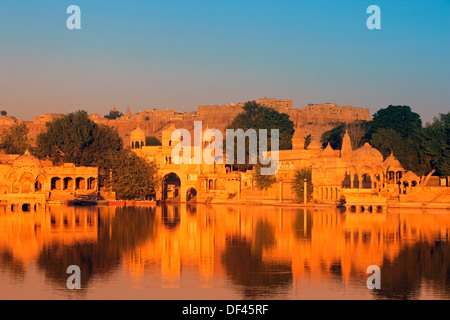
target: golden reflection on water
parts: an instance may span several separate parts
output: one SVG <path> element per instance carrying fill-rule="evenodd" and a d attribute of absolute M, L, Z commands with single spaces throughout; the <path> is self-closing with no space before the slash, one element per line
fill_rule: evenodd
<path fill-rule="evenodd" d="M 331 209 L 306 209 L 264 206 L 189 205 L 183 204 L 160 207 L 76 207 L 50 206 L 32 213 L 12 212 L 0 206 L 0 299 L 21 297 L 35 299 L 73 298 L 194 299 L 321 299 L 380 299 L 450 298 L 450 248 L 448 242 L 450 223 L 450 211 L 391 211 L 387 214 L 347 214 Z M 81 267 L 82 290 L 74 296 L 68 294 L 66 267 L 74 264 Z M 381 289 L 372 291 L 366 288 L 367 268 L 371 265 L 381 266 Z"/>

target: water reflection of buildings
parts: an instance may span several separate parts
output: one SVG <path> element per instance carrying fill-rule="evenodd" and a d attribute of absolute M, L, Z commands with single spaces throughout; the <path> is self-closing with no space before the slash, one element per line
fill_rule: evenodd
<path fill-rule="evenodd" d="M 71 207 L 66 207 L 62 209 L 58 206 L 48 206 L 46 210 L 42 209 L 32 214 L 19 212 L 19 213 L 12 212 L 8 207 L 0 206 L 0 251 L 11 252 L 14 259 L 20 262 L 25 266 L 31 261 L 37 259 L 43 247 L 53 243 L 70 244 L 78 242 L 97 242 L 97 212 L 83 208 Z"/>
<path fill-rule="evenodd" d="M 305 279 L 317 283 L 325 283 L 331 279 L 347 287 L 359 283 L 364 289 L 367 266 L 374 264 L 382 266 L 382 281 L 388 290 L 382 297 L 405 295 L 404 291 L 417 288 L 423 276 L 428 276 L 448 292 L 449 279 L 444 277 L 450 270 L 450 253 L 448 243 L 450 216 L 445 212 L 396 213 L 391 210 L 388 214 L 371 215 L 343 214 L 333 211 L 291 208 L 234 206 L 180 205 L 154 208 L 99 208 L 51 207 L 33 214 L 0 211 L 0 258 L 0 268 L 13 263 L 21 265 L 25 271 L 30 262 L 36 261 L 47 276 L 65 285 L 66 269 L 69 264 L 79 264 L 84 273 L 81 278 L 86 286 L 95 274 L 106 274 L 119 271 L 118 266 L 123 264 L 136 282 L 147 281 L 149 275 L 159 277 L 161 287 L 183 287 L 187 280 L 199 287 L 215 287 L 219 282 L 228 284 L 245 298 L 276 297 L 297 290 Z M 394 275 L 398 276 L 410 270 L 417 270 L 408 278 L 409 286 L 396 282 Z M 12 260 L 5 261 L 6 253 Z M 443 276 L 437 280 L 433 275 Z"/>
<path fill-rule="evenodd" d="M 164 224 L 152 241 L 147 241 L 128 253 L 125 260 L 130 272 L 138 279 L 142 278 L 146 272 L 159 272 L 167 286 L 176 287 L 181 285 L 184 270 L 196 270 L 198 277 L 206 287 L 212 277 L 223 277 L 223 273 L 237 285 L 242 287 L 246 296 L 256 296 L 267 293 L 267 289 L 283 291 L 289 290 L 289 284 L 299 282 L 306 277 L 313 280 L 332 277 L 341 281 L 343 285 L 347 285 L 353 280 L 360 281 L 363 287 L 367 278 L 366 270 L 368 266 L 374 264 L 382 266 L 394 261 L 404 247 L 408 247 L 419 241 L 434 241 L 438 239 L 447 239 L 450 227 L 450 216 L 443 214 L 423 214 L 342 215 L 333 211 L 322 211 L 308 212 L 303 209 L 273 208 L 245 208 L 245 214 L 237 207 L 215 206 L 214 209 L 202 206 L 197 209 L 197 214 L 191 215 L 184 205 L 170 210 L 179 210 L 178 226 Z"/>

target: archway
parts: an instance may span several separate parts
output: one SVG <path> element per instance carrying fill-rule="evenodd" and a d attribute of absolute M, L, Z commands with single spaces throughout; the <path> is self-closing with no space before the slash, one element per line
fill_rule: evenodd
<path fill-rule="evenodd" d="M 66 177 L 65 179 L 64 177 L 63 184 L 63 189 L 66 190 L 73 190 L 73 179 L 70 177 Z"/>
<path fill-rule="evenodd" d="M 34 185 L 35 192 L 43 192 L 44 190 L 45 181 L 45 177 L 42 175 L 40 175 L 36 178 L 35 183 L 35 187 Z"/>
<path fill-rule="evenodd" d="M 162 200 L 165 201 L 180 201 L 180 195 L 181 181 L 179 177 L 176 173 L 170 173 L 163 177 L 162 196 Z"/>
<path fill-rule="evenodd" d="M 86 189 L 85 180 L 83 177 L 77 177 L 76 180 L 76 190 L 84 190 Z"/>
<path fill-rule="evenodd" d="M 91 177 L 87 179 L 87 189 L 90 190 L 96 189 L 96 179 L 93 177 Z"/>
<path fill-rule="evenodd" d="M 192 187 L 187 190 L 186 197 L 186 201 L 196 201 L 197 192 L 195 188 Z"/>
<path fill-rule="evenodd" d="M 34 191 L 34 180 L 33 175 L 29 173 L 24 173 L 26 174 L 23 174 L 19 181 L 20 187 L 20 193 L 26 194 L 35 192 Z"/>
<path fill-rule="evenodd" d="M 362 176 L 361 183 L 361 187 L 364 189 L 371 189 L 372 187 L 373 180 L 371 175 L 367 174 L 363 174 Z"/>
<path fill-rule="evenodd" d="M 55 177 L 51 178 L 51 190 L 59 190 L 63 189 L 61 187 L 61 179 L 58 177 Z"/>

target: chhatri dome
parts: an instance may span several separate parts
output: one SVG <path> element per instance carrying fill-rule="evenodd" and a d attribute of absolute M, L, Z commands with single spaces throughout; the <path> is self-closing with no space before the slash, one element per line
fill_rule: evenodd
<path fill-rule="evenodd" d="M 305 138 L 303 133 L 301 129 L 297 128 L 294 133 L 293 137 L 292 138 L 292 149 L 295 150 L 300 149 L 304 149 L 305 147 Z"/>
<path fill-rule="evenodd" d="M 21 155 L 18 157 L 13 161 L 13 165 L 14 167 L 33 166 L 42 167 L 42 165 L 41 161 L 37 158 L 31 155 L 28 149 L 27 149 L 23 155 Z"/>
<path fill-rule="evenodd" d="M 131 132 L 130 138 L 132 141 L 136 141 L 145 140 L 145 132 L 138 126 L 136 129 Z"/>
<path fill-rule="evenodd" d="M 353 152 L 352 158 L 351 158 L 353 163 L 357 164 L 378 163 L 380 164 L 383 163 L 383 157 L 381 153 L 376 149 L 371 146 L 370 144 L 366 142 L 362 147 Z"/>
<path fill-rule="evenodd" d="M 404 171 L 404 169 L 398 160 L 394 157 L 393 152 L 391 152 L 390 156 L 386 158 L 386 159 L 383 164 L 384 167 L 390 171 Z"/>
<path fill-rule="evenodd" d="M 145 144 L 145 138 L 146 140 L 145 132 L 141 129 L 140 128 L 138 124 L 138 127 L 134 130 L 131 132 L 130 137 L 131 148 L 134 149 L 138 149 L 142 148 Z"/>

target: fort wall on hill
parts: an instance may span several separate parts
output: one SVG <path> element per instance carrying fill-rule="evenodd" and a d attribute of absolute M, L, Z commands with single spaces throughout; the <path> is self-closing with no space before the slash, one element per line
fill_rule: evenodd
<path fill-rule="evenodd" d="M 244 103 L 231 103 L 227 105 L 213 105 L 199 106 L 197 111 L 189 112 L 170 110 L 147 110 L 134 114 L 129 111 L 120 118 L 110 120 L 98 114 L 90 114 L 89 116 L 94 122 L 116 128 L 124 141 L 124 145 L 128 146 L 130 142 L 130 133 L 139 126 L 145 132 L 146 136 L 157 136 L 160 140 L 162 131 L 171 125 L 179 128 L 192 129 L 195 121 L 202 121 L 204 127 L 215 128 L 223 131 L 243 109 Z M 348 106 L 340 106 L 330 103 L 310 105 L 299 108 L 294 108 L 292 99 L 263 98 L 254 101 L 262 105 L 273 108 L 278 111 L 288 114 L 296 129 L 301 129 L 305 135 L 311 134 L 314 140 L 319 140 L 322 133 L 330 129 L 338 122 L 348 123 L 359 120 L 371 120 L 369 109 L 365 108 Z M 46 130 L 46 123 L 63 116 L 63 114 L 42 114 L 30 121 L 25 121 L 6 116 L 0 117 L 0 132 L 15 124 L 25 122 L 29 130 L 29 138 L 34 145 L 37 135 Z"/>

